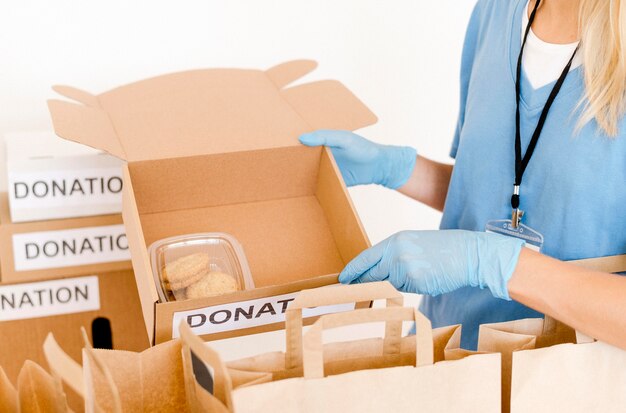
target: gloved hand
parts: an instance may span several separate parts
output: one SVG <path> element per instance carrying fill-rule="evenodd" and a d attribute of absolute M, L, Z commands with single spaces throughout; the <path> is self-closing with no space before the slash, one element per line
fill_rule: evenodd
<path fill-rule="evenodd" d="M 521 249 L 526 243 L 522 240 L 497 234 L 459 230 L 441 230 L 437 231 L 405 231 L 397 233 L 376 245 L 364 251 L 349 263 L 338 277 L 341 283 L 355 283 L 387 280 L 400 291 L 432 295 L 447 293 L 466 286 L 489 288 L 495 297 L 510 300 L 507 285 L 516 267 Z"/>
<path fill-rule="evenodd" d="M 320 130 L 300 135 L 300 143 L 309 146 L 317 146 L 324 145 L 330 147 L 347 186 L 370 184 L 378 184 L 392 189 L 396 189 L 404 185 L 411 176 L 416 160 L 416 151 L 412 148 L 377 144 L 351 132 L 338 130 Z"/>

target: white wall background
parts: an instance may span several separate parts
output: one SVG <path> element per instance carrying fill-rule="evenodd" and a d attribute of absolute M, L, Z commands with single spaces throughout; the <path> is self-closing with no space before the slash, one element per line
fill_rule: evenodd
<path fill-rule="evenodd" d="M 319 61 L 319 67 L 309 78 L 336 78 L 345 83 L 379 116 L 379 124 L 359 131 L 365 136 L 383 143 L 413 145 L 422 155 L 446 161 L 457 112 L 459 59 L 465 26 L 475 0 L 393 0 L 384 2 L 375 0 L 187 1 L 137 1 L 23 0 L 11 2 L 3 0 L 0 15 L 0 133 L 47 128 L 51 128 L 45 100 L 54 96 L 49 87 L 54 84 L 69 84 L 96 93 L 146 77 L 173 71 L 205 67 L 243 67 L 266 68 L 283 61 L 296 58 L 311 58 Z M 436 228 L 440 214 L 389 191 L 375 187 L 363 187 L 351 191 L 373 243 L 402 228 Z"/>
<path fill-rule="evenodd" d="M 306 79 L 335 78 L 341 80 L 379 116 L 379 124 L 360 130 L 361 135 L 382 143 L 412 145 L 425 156 L 446 162 L 457 113 L 459 64 L 464 31 L 475 0 L 321 0 L 313 1 L 295 0 L 203 1 L 125 0 L 90 1 L 72 0 L 0 0 L 0 133 L 51 128 L 45 100 L 54 96 L 50 89 L 52 84 L 67 84 L 98 93 L 121 84 L 168 72 L 207 67 L 236 67 L 267 68 L 286 60 L 301 58 L 316 59 L 320 67 Z M 388 190 L 376 187 L 351 188 L 352 197 L 373 243 L 401 229 L 429 229 L 438 227 L 440 214 Z M 6 188 L 3 172 L 0 187 Z"/>

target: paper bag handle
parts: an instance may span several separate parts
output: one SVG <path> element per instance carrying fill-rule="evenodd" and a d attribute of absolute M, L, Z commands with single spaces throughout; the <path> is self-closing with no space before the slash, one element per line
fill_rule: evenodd
<path fill-rule="evenodd" d="M 304 308 L 370 301 L 385 298 L 387 307 L 401 307 L 403 303 L 403 296 L 388 281 L 371 283 L 348 285 L 337 285 L 301 291 L 295 299 L 289 305 L 286 311 L 286 342 L 285 365 L 287 369 L 291 369 L 301 367 L 303 362 L 302 341 L 303 321 L 302 312 Z M 393 346 L 402 334 L 402 321 L 386 323 L 386 327 L 384 347 Z"/>
<path fill-rule="evenodd" d="M 233 411 L 231 394 L 232 392 L 232 381 L 226 367 L 218 353 L 206 345 L 204 341 L 193 333 L 190 326 L 183 320 L 179 326 L 180 338 L 183 344 L 184 351 L 190 350 L 203 362 L 209 364 L 213 370 L 214 392 L 214 396 L 225 404 L 229 411 Z"/>
<path fill-rule="evenodd" d="M 622 255 L 617 255 L 593 258 L 565 261 L 565 262 L 593 270 L 611 273 L 626 272 L 626 254 L 620 254 Z M 543 333 L 546 334 L 554 332 L 561 326 L 565 326 L 566 325 L 549 315 L 545 315 Z"/>
<path fill-rule="evenodd" d="M 613 273 L 626 272 L 626 254 L 621 255 L 617 255 L 593 258 L 565 261 L 566 262 L 586 268 L 598 271 Z"/>
<path fill-rule="evenodd" d="M 416 326 L 415 350 L 416 354 L 415 363 L 416 367 L 428 365 L 432 365 L 434 361 L 434 348 L 431 322 L 415 308 L 401 307 L 403 308 L 360 309 L 349 312 L 324 315 L 317 320 L 305 334 L 303 339 L 304 360 L 304 377 L 308 379 L 320 378 L 324 377 L 324 347 L 322 339 L 322 330 L 350 325 L 377 322 L 393 322 L 414 321 Z M 398 342 L 395 352 L 400 353 L 400 342 Z"/>
<path fill-rule="evenodd" d="M 58 377 L 80 396 L 84 398 L 84 382 L 82 366 L 65 353 L 56 341 L 52 333 L 48 333 L 43 345 L 43 352 L 51 372 Z"/>

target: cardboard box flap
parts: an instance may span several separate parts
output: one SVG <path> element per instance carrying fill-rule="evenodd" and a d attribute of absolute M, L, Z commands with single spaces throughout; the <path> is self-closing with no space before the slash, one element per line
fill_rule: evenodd
<path fill-rule="evenodd" d="M 276 66 L 266 71 L 239 69 L 207 69 L 169 74 L 126 85 L 96 96 L 68 87 L 58 85 L 55 89 L 71 99 L 81 101 L 83 105 L 57 100 L 48 101 L 55 130 L 59 136 L 94 147 L 131 162 L 294 146 L 299 145 L 298 135 L 316 129 L 355 129 L 375 123 L 376 117 L 353 94 L 337 81 L 320 81 L 283 89 L 282 87 L 304 75 L 315 67 L 315 61 L 293 61 Z"/>
<path fill-rule="evenodd" d="M 317 67 L 317 62 L 310 60 L 299 60 L 295 61 L 290 61 L 274 66 L 266 71 L 267 74 L 272 81 L 278 88 L 282 88 L 312 71 Z"/>
<path fill-rule="evenodd" d="M 377 122 L 376 116 L 372 113 L 347 89 L 340 82 L 332 80 L 325 80 L 305 84 L 286 89 L 281 92 L 283 96 L 289 103 L 311 127 L 311 129 L 334 129 L 353 130 Z"/>
<path fill-rule="evenodd" d="M 52 87 L 53 90 L 61 95 L 80 103 L 84 104 L 91 107 L 100 107 L 97 97 L 90 93 L 70 86 L 57 85 Z"/>
<path fill-rule="evenodd" d="M 102 150 L 112 155 L 125 160 L 126 156 L 107 115 L 102 109 L 59 100 L 49 100 L 48 105 L 53 121 L 55 133 L 59 136 L 69 140 L 84 144 L 94 148 Z"/>

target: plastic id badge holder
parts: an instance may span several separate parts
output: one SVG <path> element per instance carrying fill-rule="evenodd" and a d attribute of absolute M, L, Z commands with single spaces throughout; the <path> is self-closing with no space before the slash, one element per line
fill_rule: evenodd
<path fill-rule="evenodd" d="M 542 248 L 544 241 L 543 235 L 525 224 L 520 223 L 516 229 L 512 225 L 511 220 L 505 219 L 500 220 L 494 220 L 490 221 L 486 224 L 485 231 L 489 232 L 517 238 L 526 241 L 526 246 L 531 249 L 540 252 Z"/>

